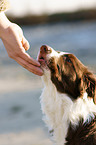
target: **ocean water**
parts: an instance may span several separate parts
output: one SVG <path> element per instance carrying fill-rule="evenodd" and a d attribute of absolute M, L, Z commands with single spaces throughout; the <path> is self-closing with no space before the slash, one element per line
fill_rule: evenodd
<path fill-rule="evenodd" d="M 92 21 L 90 22 L 85 22 L 67 23 L 62 23 L 46 25 L 40 25 L 32 27 L 31 26 L 27 27 L 23 27 L 24 31 L 24 33 L 28 39 L 30 43 L 31 47 L 30 51 L 29 51 L 32 56 L 36 57 L 39 47 L 43 44 L 46 44 L 52 47 L 56 50 L 69 52 L 74 54 L 86 65 L 95 65 L 96 63 L 96 22 Z"/>
<path fill-rule="evenodd" d="M 0 41 L 0 134 L 24 132 L 31 131 L 35 129 L 40 128 L 46 132 L 47 129 L 46 129 L 45 125 L 42 120 L 42 114 L 40 106 L 40 95 L 42 91 L 43 86 L 42 85 L 41 78 L 29 72 L 17 64 L 15 61 L 8 58 L 6 51 L 1 40 Z M 30 50 L 28 50 L 28 53 L 35 59 L 36 59 L 39 49 L 41 45 L 46 44 L 52 47 L 56 50 L 69 52 L 74 54 L 86 65 L 95 73 L 96 73 L 96 21 L 92 21 L 91 22 L 87 22 L 65 23 L 59 23 L 47 24 L 32 26 L 21 26 L 23 30 L 25 36 L 29 42 L 30 44 Z"/>

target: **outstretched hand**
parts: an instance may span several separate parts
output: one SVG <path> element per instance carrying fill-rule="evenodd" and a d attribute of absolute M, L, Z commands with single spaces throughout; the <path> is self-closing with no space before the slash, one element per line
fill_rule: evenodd
<path fill-rule="evenodd" d="M 28 41 L 25 38 L 23 34 L 22 30 L 17 24 L 11 23 L 9 20 L 8 25 L 9 26 L 5 28 L 7 29 L 4 29 L 3 33 L 1 38 L 6 49 L 9 57 L 13 59 L 22 66 L 31 72 L 35 74 L 40 76 L 43 75 L 43 71 L 41 70 L 39 62 L 38 62 L 31 57 L 26 53 L 27 52 L 25 51 L 29 49 L 29 45 Z"/>

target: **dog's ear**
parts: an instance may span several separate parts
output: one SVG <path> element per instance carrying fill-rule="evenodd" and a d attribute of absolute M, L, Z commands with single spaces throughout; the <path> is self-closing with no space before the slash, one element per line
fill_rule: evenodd
<path fill-rule="evenodd" d="M 96 103 L 96 78 L 95 80 L 95 90 L 94 99 L 95 105 Z"/>
<path fill-rule="evenodd" d="M 94 101 L 96 105 L 96 79 L 95 81 L 95 92 Z"/>
<path fill-rule="evenodd" d="M 85 85 L 85 89 L 89 97 L 93 98 L 95 105 L 96 103 L 96 78 L 95 77 L 91 72 L 87 72 L 84 76 L 83 79 Z"/>

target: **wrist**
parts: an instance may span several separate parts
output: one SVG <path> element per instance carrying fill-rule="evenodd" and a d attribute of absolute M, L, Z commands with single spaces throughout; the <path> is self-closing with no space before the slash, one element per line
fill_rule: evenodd
<path fill-rule="evenodd" d="M 1 12 L 0 15 L 0 38 L 2 39 L 6 36 L 7 30 L 11 23 L 7 18 L 3 12 Z"/>

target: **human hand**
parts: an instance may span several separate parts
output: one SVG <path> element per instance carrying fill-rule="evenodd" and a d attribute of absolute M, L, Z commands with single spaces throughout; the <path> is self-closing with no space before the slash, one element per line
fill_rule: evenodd
<path fill-rule="evenodd" d="M 24 36 L 21 28 L 17 25 L 13 23 L 9 22 L 8 27 L 4 30 L 1 38 L 6 49 L 9 57 L 13 59 L 22 66 L 31 72 L 37 75 L 41 76 L 43 75 L 43 71 L 41 70 L 39 62 L 38 62 L 28 55 L 25 50 L 28 50 L 29 48 L 29 44 L 27 40 L 26 40 Z"/>

